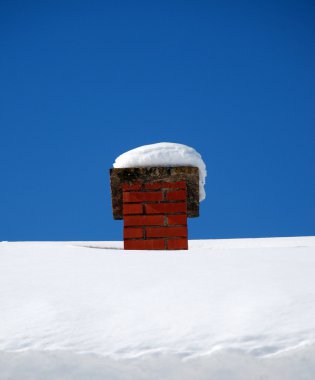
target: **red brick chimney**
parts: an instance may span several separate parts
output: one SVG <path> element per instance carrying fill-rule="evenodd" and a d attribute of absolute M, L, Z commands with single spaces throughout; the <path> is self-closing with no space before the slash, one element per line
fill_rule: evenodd
<path fill-rule="evenodd" d="M 110 171 L 113 212 L 114 219 L 124 219 L 124 250 L 171 250 L 188 249 L 187 217 L 194 217 L 199 216 L 199 172 L 197 167 L 163 167 L 153 168 L 134 168 L 112 169 Z"/>

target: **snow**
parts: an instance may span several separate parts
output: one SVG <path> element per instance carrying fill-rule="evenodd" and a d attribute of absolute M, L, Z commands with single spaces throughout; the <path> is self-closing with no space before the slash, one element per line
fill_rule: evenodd
<path fill-rule="evenodd" d="M 3 379 L 35 379 L 153 379 L 257 379 L 312 380 L 315 376 L 315 237 L 211 240 L 189 241 L 189 251 L 123 251 L 121 242 L 0 242 L 0 373 Z"/>
<path fill-rule="evenodd" d="M 113 165 L 116 168 L 146 167 L 163 166 L 191 166 L 199 168 L 199 193 L 200 201 L 204 200 L 206 195 L 204 189 L 206 173 L 206 166 L 199 153 L 191 147 L 182 144 L 162 142 L 164 143 L 159 143 L 142 146 L 128 151 L 117 157 Z"/>

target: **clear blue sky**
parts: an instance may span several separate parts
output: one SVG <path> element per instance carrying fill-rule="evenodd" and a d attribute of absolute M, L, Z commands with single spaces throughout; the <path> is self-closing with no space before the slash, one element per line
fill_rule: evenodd
<path fill-rule="evenodd" d="M 177 142 L 192 146 L 201 153 L 207 165 L 207 199 L 200 204 L 201 218 L 189 220 L 190 238 L 219 238 L 315 235 L 315 74 L 315 3 L 311 1 L 148 1 L 30 1 L 1 0 L 0 5 L 0 41 L 1 45 L 0 74 L 0 240 L 120 240 L 122 236 L 122 222 L 112 220 L 108 170 L 118 155 L 137 146 L 164 141 Z"/>

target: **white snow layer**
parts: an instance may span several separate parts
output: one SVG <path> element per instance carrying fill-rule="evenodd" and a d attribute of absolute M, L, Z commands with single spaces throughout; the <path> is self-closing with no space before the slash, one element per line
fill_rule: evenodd
<path fill-rule="evenodd" d="M 193 379 L 242 380 L 262 379 L 267 380 L 313 380 L 315 376 L 315 237 L 289 238 L 210 240 L 189 241 L 189 251 L 122 251 L 122 242 L 0 242 L 0 379 L 29 380 L 138 379 L 189 380 Z"/>
<path fill-rule="evenodd" d="M 117 157 L 113 165 L 116 168 L 146 167 L 163 166 L 191 166 L 199 168 L 199 195 L 200 201 L 204 200 L 206 195 L 204 189 L 206 173 L 206 166 L 199 153 L 191 147 L 181 144 L 163 142 L 165 143 L 159 143 L 142 146 L 128 151 Z"/>

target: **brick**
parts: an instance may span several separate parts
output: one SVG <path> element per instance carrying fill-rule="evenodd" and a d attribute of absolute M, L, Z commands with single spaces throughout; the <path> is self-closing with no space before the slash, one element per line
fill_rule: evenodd
<path fill-rule="evenodd" d="M 163 226 L 164 224 L 164 217 L 163 215 L 159 216 L 151 215 L 153 216 L 125 216 L 124 219 L 124 225 L 127 226 L 152 226 L 150 225 Z"/>
<path fill-rule="evenodd" d="M 163 214 L 182 212 L 182 213 L 186 213 L 186 202 L 182 202 L 184 203 L 167 203 L 151 204 L 147 204 L 145 205 L 145 209 L 147 214 L 158 214 L 165 213 Z"/>
<path fill-rule="evenodd" d="M 158 227 L 154 228 L 146 228 L 146 236 L 149 237 L 187 237 L 187 227 Z"/>
<path fill-rule="evenodd" d="M 168 216 L 167 217 L 167 224 L 170 225 L 187 225 L 187 216 L 185 215 L 170 215 Z"/>
<path fill-rule="evenodd" d="M 128 183 L 123 183 L 122 185 L 122 189 L 126 191 L 135 190 L 140 190 L 142 186 L 142 183 L 138 182 L 130 184 Z"/>
<path fill-rule="evenodd" d="M 184 181 L 181 181 L 177 182 L 162 182 L 150 183 L 144 184 L 144 188 L 153 190 L 154 189 L 171 188 L 182 189 L 186 189 L 186 182 Z"/>
<path fill-rule="evenodd" d="M 125 192 L 124 190 L 123 195 L 123 202 L 135 202 L 154 201 L 161 201 L 163 198 L 163 193 L 161 192 Z"/>
<path fill-rule="evenodd" d="M 166 199 L 170 201 L 181 200 L 186 200 L 187 196 L 186 190 L 181 190 L 177 191 L 171 191 L 167 192 L 166 197 Z"/>
<path fill-rule="evenodd" d="M 124 203 L 123 206 L 123 213 L 124 215 L 133 214 L 143 214 L 143 205 L 141 204 L 128 204 Z"/>
<path fill-rule="evenodd" d="M 133 238 L 143 238 L 143 228 L 136 228 L 130 227 L 128 228 L 124 228 L 124 239 Z"/>
<path fill-rule="evenodd" d="M 168 239 L 167 244 L 167 249 L 172 250 L 187 250 L 188 248 L 188 240 L 186 239 Z"/>
<path fill-rule="evenodd" d="M 148 240 L 125 240 L 124 243 L 124 249 L 127 250 L 141 250 L 145 249 L 150 250 L 164 250 L 165 246 L 165 242 L 164 239 L 152 239 Z"/>

